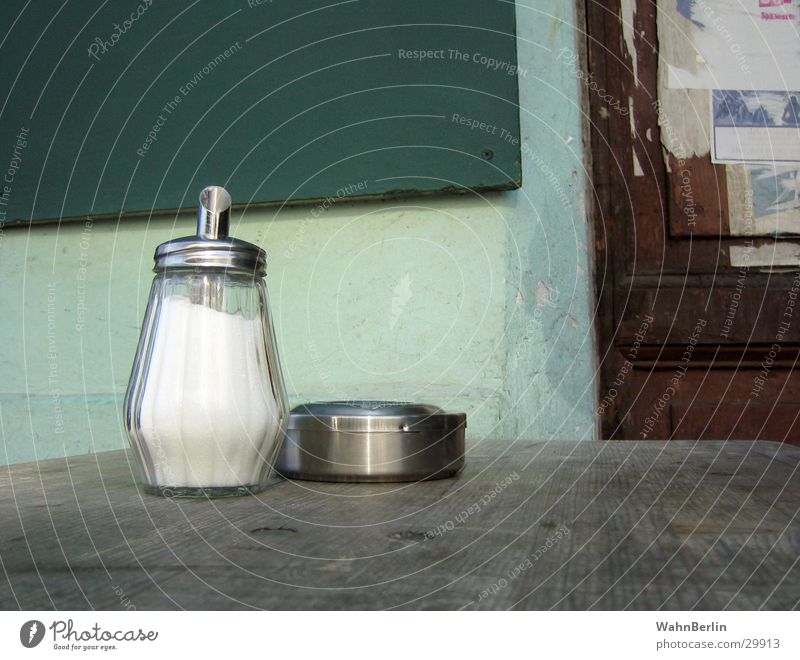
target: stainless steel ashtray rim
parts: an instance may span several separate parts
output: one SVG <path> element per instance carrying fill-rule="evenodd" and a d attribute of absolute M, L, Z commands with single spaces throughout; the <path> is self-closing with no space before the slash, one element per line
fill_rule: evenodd
<path fill-rule="evenodd" d="M 323 431 L 336 431 L 355 434 L 364 433 L 382 433 L 401 432 L 405 433 L 422 432 L 437 430 L 444 431 L 457 428 L 461 425 L 466 423 L 466 415 L 462 413 L 449 413 L 442 415 L 440 420 L 432 422 L 429 417 L 414 417 L 391 416 L 382 418 L 368 417 L 349 418 L 345 417 L 334 417 L 326 420 L 307 415 L 290 415 L 288 428 L 292 430 Z"/>
<path fill-rule="evenodd" d="M 373 467 L 379 467 L 391 465 L 405 460 L 429 448 L 431 444 L 426 444 L 425 446 L 411 453 L 406 453 L 384 461 L 370 461 L 369 465 Z M 316 454 L 307 449 L 301 444 L 295 443 L 298 450 L 310 458 L 329 461 L 338 466 L 353 467 L 363 467 L 365 463 L 347 463 L 339 461 L 332 461 Z M 364 442 L 362 434 L 350 432 L 338 432 L 339 437 L 351 435 L 354 442 Z M 441 442 L 448 439 L 444 436 L 434 442 Z M 295 442 L 292 438 L 287 437 L 286 442 Z M 382 438 L 371 437 L 370 440 L 376 440 L 380 441 Z M 459 460 L 457 456 L 455 460 Z"/>
<path fill-rule="evenodd" d="M 466 413 L 449 413 L 436 406 L 403 402 L 381 401 L 368 401 L 337 401 L 302 404 L 292 409 L 288 424 L 288 429 L 300 429 L 312 431 L 337 431 L 357 433 L 404 432 L 422 432 L 432 430 L 446 430 L 456 428 L 466 423 Z"/>
<path fill-rule="evenodd" d="M 311 402 L 294 408 L 290 416 L 286 437 L 276 465 L 277 472 L 288 478 L 323 481 L 378 482 L 445 478 L 456 475 L 464 465 L 464 432 L 467 416 L 463 413 L 447 413 L 440 408 L 424 404 L 373 401 L 353 402 Z"/>

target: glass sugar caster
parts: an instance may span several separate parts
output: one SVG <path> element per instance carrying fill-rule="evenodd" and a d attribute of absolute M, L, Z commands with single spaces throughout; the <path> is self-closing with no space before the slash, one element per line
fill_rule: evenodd
<path fill-rule="evenodd" d="M 155 274 L 124 404 L 124 418 L 129 440 L 140 467 L 144 491 L 164 496 L 203 497 L 242 495 L 259 491 L 273 481 L 273 464 L 286 430 L 288 406 L 277 350 L 265 284 L 266 254 L 260 247 L 228 236 L 231 197 L 222 187 L 211 186 L 201 191 L 196 235 L 172 240 L 158 246 L 155 253 Z"/>

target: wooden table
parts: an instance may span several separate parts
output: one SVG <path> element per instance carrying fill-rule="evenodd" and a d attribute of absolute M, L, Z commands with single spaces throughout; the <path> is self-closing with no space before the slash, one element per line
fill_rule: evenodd
<path fill-rule="evenodd" d="M 485 442 L 470 448 L 466 470 L 456 479 L 413 484 L 370 485 L 281 482 L 258 496 L 209 501 L 167 500 L 141 494 L 134 485 L 129 454 L 121 451 L 0 468 L 2 525 L 0 529 L 0 605 L 7 609 L 228 609 L 241 608 L 308 609 L 322 608 L 529 609 L 714 609 L 797 608 L 800 597 L 800 449 L 772 443 L 716 442 L 516 442 Z"/>

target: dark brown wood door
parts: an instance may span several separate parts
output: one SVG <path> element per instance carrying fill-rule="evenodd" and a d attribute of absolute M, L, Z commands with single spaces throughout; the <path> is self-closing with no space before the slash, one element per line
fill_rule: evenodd
<path fill-rule="evenodd" d="M 800 339 L 800 266 L 760 262 L 765 254 L 785 251 L 788 239 L 737 233 L 731 230 L 736 186 L 728 186 L 729 169 L 711 163 L 710 157 L 670 151 L 670 119 L 659 100 L 659 52 L 656 2 L 638 0 L 628 28 L 622 29 L 620 0 L 587 1 L 588 74 L 584 77 L 589 95 L 594 183 L 597 317 L 600 346 L 601 383 L 599 409 L 605 439 L 763 439 L 800 444 L 800 372 L 796 369 Z M 627 49 L 633 44 L 635 63 Z"/>

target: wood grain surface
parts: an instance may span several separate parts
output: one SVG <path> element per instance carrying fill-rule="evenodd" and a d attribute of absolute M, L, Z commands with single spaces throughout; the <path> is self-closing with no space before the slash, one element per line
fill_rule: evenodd
<path fill-rule="evenodd" d="M 469 449 L 466 471 L 454 479 L 412 484 L 375 485 L 281 482 L 257 496 L 209 501 L 167 500 L 141 494 L 136 487 L 129 454 L 119 451 L 0 468 L 0 606 L 4 609 L 532 609 L 795 609 L 800 599 L 800 448 L 761 442 L 516 442 L 484 442 Z"/>

